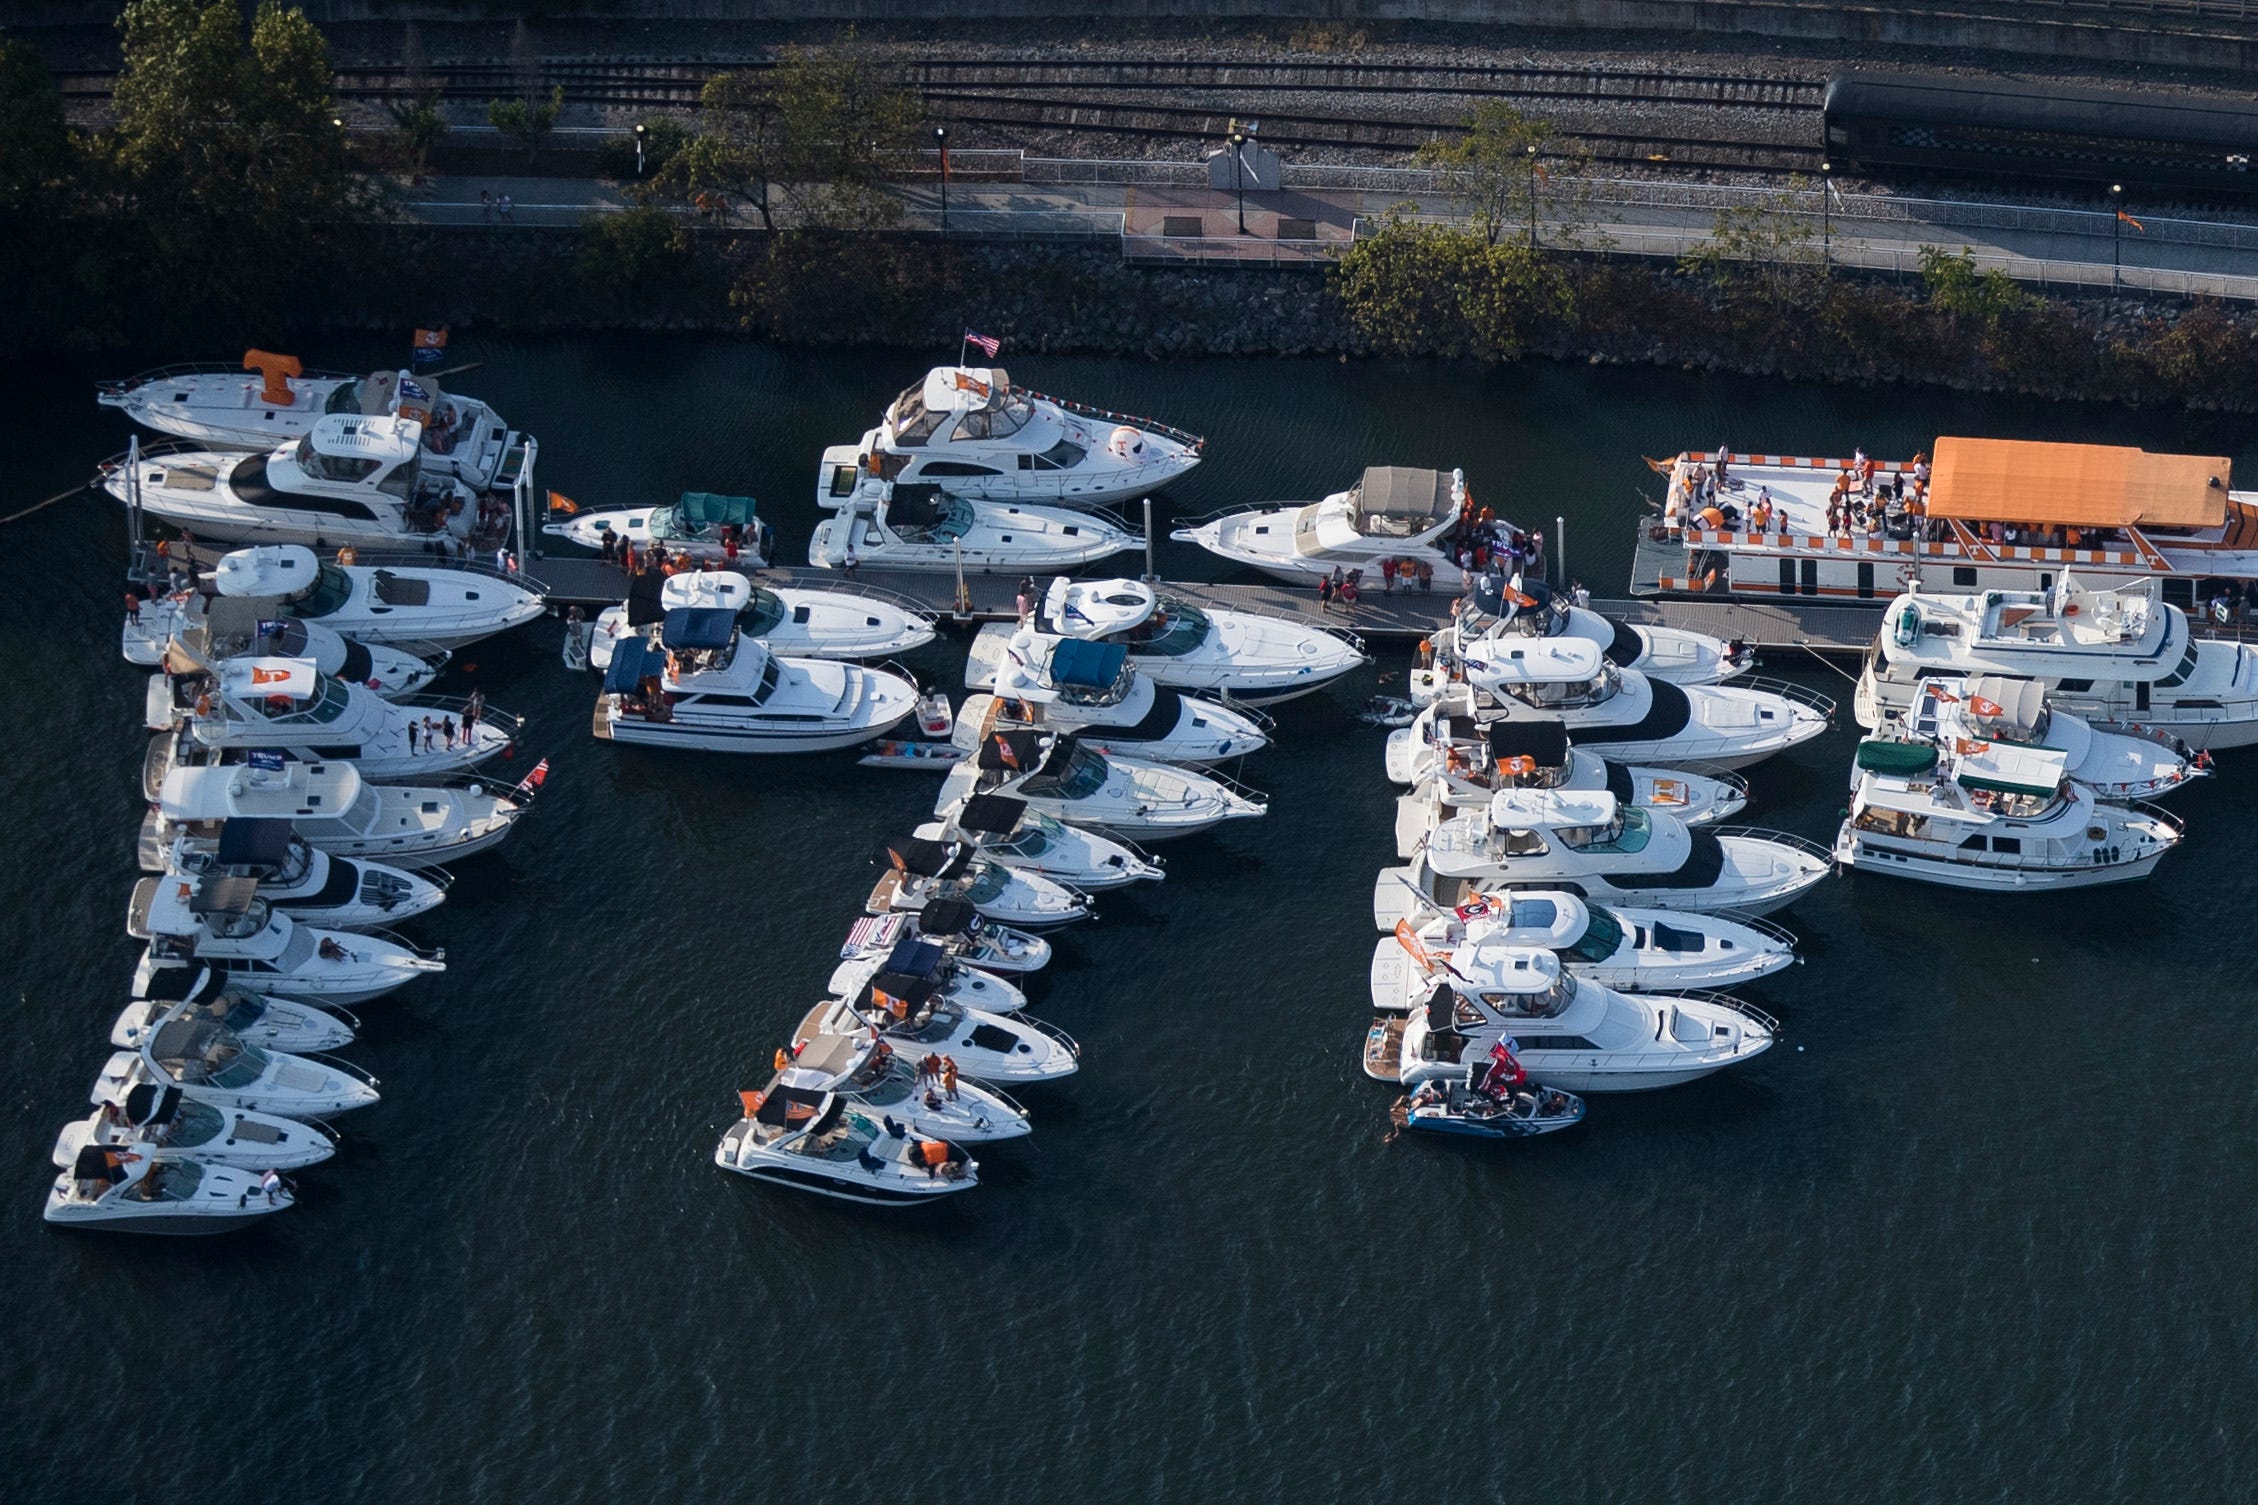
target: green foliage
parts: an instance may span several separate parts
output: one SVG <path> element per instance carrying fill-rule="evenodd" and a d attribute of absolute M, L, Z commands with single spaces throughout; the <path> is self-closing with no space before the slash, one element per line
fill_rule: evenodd
<path fill-rule="evenodd" d="M 530 98 L 488 101 L 487 108 L 488 121 L 496 130 L 524 144 L 528 165 L 535 161 L 541 145 L 554 128 L 563 106 L 564 94 L 562 85 L 553 87 L 545 102 Z"/>
<path fill-rule="evenodd" d="M 0 39 L 0 216 L 10 218 L 50 211 L 67 192 L 79 166 L 64 116 L 61 99 L 43 61 L 28 45 L 12 39 Z"/>
<path fill-rule="evenodd" d="M 1517 242 L 1492 243 L 1479 233 L 1398 220 L 1356 243 L 1332 269 L 1332 290 L 1358 335 L 1376 350 L 1393 354 L 1425 353 L 1492 360 L 1516 359 L 1537 327 L 1569 318 L 1575 305 L 1567 280 L 1545 255 Z"/>
<path fill-rule="evenodd" d="M 402 163 L 412 177 L 420 179 L 427 173 L 431 155 L 450 128 L 444 113 L 441 90 L 435 84 L 422 88 L 408 99 L 389 102 L 386 107 L 396 126 L 396 142 Z"/>
<path fill-rule="evenodd" d="M 716 74 L 703 89 L 698 130 L 651 180 L 655 191 L 688 201 L 707 193 L 752 206 L 766 229 L 776 230 L 780 214 L 796 225 L 820 229 L 877 228 L 899 222 L 900 203 L 885 187 L 890 153 L 915 145 L 923 113 L 920 102 L 850 46 L 819 52 L 787 47 L 768 74 Z"/>
<path fill-rule="evenodd" d="M 1488 245 L 1527 230 L 1531 208 L 1538 206 L 1555 171 L 1574 160 L 1555 138 L 1550 122 L 1530 117 L 1504 102 L 1490 101 L 1478 104 L 1466 115 L 1461 134 L 1429 142 L 1416 154 L 1416 164 L 1439 174 L 1454 205 Z"/>
<path fill-rule="evenodd" d="M 1968 248 L 1952 254 L 1937 247 L 1924 246 L 1918 251 L 1921 277 L 1931 303 L 1943 312 L 1973 324 L 1987 333 L 1995 333 L 2005 320 L 2034 308 L 2040 300 L 2024 290 L 1999 270 L 1979 271 Z"/>
<path fill-rule="evenodd" d="M 671 116 L 653 116 L 639 122 L 642 129 L 642 165 L 638 174 L 636 138 L 632 133 L 606 136 L 595 153 L 598 171 L 602 176 L 628 185 L 647 184 L 660 174 L 691 139 L 691 132 L 683 122 Z"/>
<path fill-rule="evenodd" d="M 767 253 L 746 270 L 731 297 L 747 330 L 785 342 L 824 341 L 842 330 L 877 328 L 908 329 L 923 327 L 930 315 L 930 304 L 953 275 L 947 270 L 949 259 L 893 237 L 822 229 L 788 228 L 768 237 Z"/>
<path fill-rule="evenodd" d="M 1680 271 L 1704 278 L 1722 290 L 1776 305 L 1809 304 L 1819 291 L 1823 268 L 1819 231 L 1802 205 L 1805 194 L 1803 179 L 1790 177 L 1788 189 L 1718 211 L 1706 241 L 1679 257 Z"/>
<path fill-rule="evenodd" d="M 644 206 L 595 217 L 584 229 L 577 257 L 578 272 L 592 288 L 641 292 L 665 283 L 683 262 L 687 252 L 687 236 L 678 216 L 664 209 Z"/>

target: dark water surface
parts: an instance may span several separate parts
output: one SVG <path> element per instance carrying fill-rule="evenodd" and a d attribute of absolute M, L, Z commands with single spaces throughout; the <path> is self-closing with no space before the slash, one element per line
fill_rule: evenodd
<path fill-rule="evenodd" d="M 0 1149 L 0 1498 L 12 1501 L 1326 1501 L 2249 1500 L 2257 1489 L 2252 872 L 2258 757 L 2239 753 L 2180 803 L 2194 836 L 2145 886 L 2015 902 L 1839 877 L 1782 918 L 1807 939 L 1808 965 L 1749 991 L 1785 1021 L 1787 1043 L 1740 1073 L 1654 1096 L 1596 1098 L 1585 1127 L 1532 1146 L 1382 1145 L 1387 1091 L 1360 1076 L 1372 873 L 1392 852 L 1378 737 L 1348 714 L 1401 660 L 1283 711 L 1280 745 L 1245 768 L 1273 815 L 1174 848 L 1165 884 L 1108 898 L 1032 985 L 1036 1009 L 1085 1043 L 1081 1076 L 1028 1094 L 1036 1137 L 983 1155 L 983 1187 L 922 1214 L 873 1213 L 753 1185 L 712 1166 L 711 1145 L 821 983 L 873 877 L 873 845 L 926 813 L 932 782 L 850 765 L 614 750 L 587 735 L 591 685 L 558 667 L 555 623 L 467 650 L 468 680 L 533 720 L 526 753 L 555 759 L 548 794 L 503 850 L 465 862 L 451 903 L 417 927 L 453 970 L 362 1011 L 385 1103 L 348 1119 L 342 1156 L 304 1176 L 300 1208 L 248 1234 L 182 1243 L 52 1233 L 37 1216 L 53 1133 L 82 1107 L 133 957 L 119 922 L 133 875 L 141 676 L 117 658 L 118 509 L 87 498 L 0 530 L 1 657 L 14 711 L 0 748 L 12 828 L 0 866 L 0 937 L 15 998 Z M 1214 452 L 1163 513 L 1331 490 L 1369 461 L 1464 466 L 1482 499 L 1526 523 L 1566 515 L 1570 566 L 1606 595 L 1625 577 L 1638 456 L 1727 440 L 1742 450 L 1909 452 L 1943 430 L 2206 447 L 2258 464 L 2242 426 L 1964 398 L 1593 369 L 1022 359 L 1019 379 L 1205 431 Z M 469 387 L 544 438 L 543 480 L 590 506 L 706 489 L 757 493 L 793 560 L 806 545 L 818 448 L 852 439 L 927 359 L 650 338 L 491 344 Z M 90 366 L 28 372 L 0 410 L 9 511 L 69 484 L 127 436 L 89 401 Z M 1850 732 L 1758 770 L 1753 819 L 1826 840 L 1838 815 Z M 397 358 L 389 344 L 308 351 L 338 365 Z M 957 689 L 958 643 L 916 665 Z M 1163 573 L 1201 570 L 1200 557 L 1163 544 Z M 1836 693 L 1832 672 L 1774 663 Z"/>

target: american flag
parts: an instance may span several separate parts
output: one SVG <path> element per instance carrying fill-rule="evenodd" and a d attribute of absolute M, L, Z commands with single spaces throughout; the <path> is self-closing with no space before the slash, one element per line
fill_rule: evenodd
<path fill-rule="evenodd" d="M 992 359 L 1000 352 L 1000 338 L 980 334 L 967 330 L 963 337 L 965 342 L 980 347 Z"/>

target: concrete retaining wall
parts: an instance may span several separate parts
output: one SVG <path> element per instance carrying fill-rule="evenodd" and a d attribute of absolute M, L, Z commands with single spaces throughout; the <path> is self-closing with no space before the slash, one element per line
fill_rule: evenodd
<path fill-rule="evenodd" d="M 2176 14 L 2169 4 L 2151 16 L 2085 21 L 2034 2 L 2015 19 L 1901 5 L 1836 6 L 1800 0 L 1096 0 L 1075 14 L 1095 19 L 1260 20 L 1320 19 L 1346 23 L 1404 21 L 1720 36 L 1746 35 L 1831 43 L 1973 50 L 2212 69 L 2258 69 L 2258 24 L 2200 20 Z M 1002 18 L 1056 20 L 1056 0 L 551 0 L 512 4 L 502 0 L 300 0 L 316 21 L 464 20 L 531 13 L 594 19 L 756 21 L 840 20 L 924 22 Z M 13 0 L 7 22 L 15 26 L 108 24 L 121 0 Z"/>

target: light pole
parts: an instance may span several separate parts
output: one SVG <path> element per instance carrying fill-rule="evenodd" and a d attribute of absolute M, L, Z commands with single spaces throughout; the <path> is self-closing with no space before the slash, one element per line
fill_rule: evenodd
<path fill-rule="evenodd" d="M 634 134 L 637 166 L 636 171 L 639 179 L 645 172 L 645 147 L 647 126 L 641 122 L 634 126 Z"/>
<path fill-rule="evenodd" d="M 2112 209 L 2113 255 L 2112 296 L 2116 296 L 2121 284 L 2121 253 L 2123 218 L 2121 200 L 2123 189 L 2121 184 L 2113 183 L 2110 188 Z"/>
<path fill-rule="evenodd" d="M 942 234 L 946 236 L 948 232 L 948 194 L 949 168 L 946 145 L 946 129 L 942 126 L 935 126 L 935 133 L 941 176 L 940 197 Z"/>
<path fill-rule="evenodd" d="M 1532 142 L 1526 148 L 1528 163 L 1528 192 L 1529 208 L 1528 241 L 1529 249 L 1535 250 L 1537 242 L 1537 216 L 1538 146 Z"/>
<path fill-rule="evenodd" d="M 1243 150 L 1248 137 L 1246 128 L 1234 117 L 1229 122 L 1227 129 L 1227 140 L 1232 149 L 1234 164 L 1234 186 L 1237 205 L 1237 222 L 1238 234 L 1247 234 L 1244 216 Z"/>
<path fill-rule="evenodd" d="M 1822 256 L 1823 274 L 1831 272 L 1831 200 L 1833 192 L 1831 180 L 1831 162 L 1823 160 L 1821 164 L 1822 181 L 1821 185 L 1823 229 L 1823 247 Z"/>

